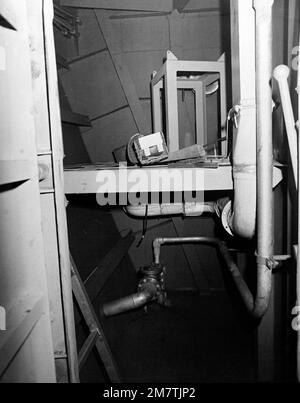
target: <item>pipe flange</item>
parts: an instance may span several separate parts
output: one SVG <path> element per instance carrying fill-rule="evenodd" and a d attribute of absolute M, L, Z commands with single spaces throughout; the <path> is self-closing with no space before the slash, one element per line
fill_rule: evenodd
<path fill-rule="evenodd" d="M 152 301 L 157 300 L 161 304 L 163 304 L 165 300 L 164 283 L 164 275 L 165 267 L 160 264 L 153 263 L 151 266 L 141 267 L 139 273 L 142 277 L 138 285 L 138 292 L 142 292 L 146 289 L 150 288 L 153 292 L 153 296 Z"/>
<path fill-rule="evenodd" d="M 232 222 L 232 215 L 233 217 L 232 208 L 232 203 L 230 200 L 224 207 L 221 214 L 221 221 L 224 228 L 231 236 L 234 236 L 233 232 L 232 232 L 230 223 Z"/>
<path fill-rule="evenodd" d="M 158 264 L 154 263 L 150 266 L 141 267 L 139 271 L 142 276 L 147 277 L 159 278 L 159 276 L 163 273 L 164 269 L 164 267 L 160 264 Z"/>

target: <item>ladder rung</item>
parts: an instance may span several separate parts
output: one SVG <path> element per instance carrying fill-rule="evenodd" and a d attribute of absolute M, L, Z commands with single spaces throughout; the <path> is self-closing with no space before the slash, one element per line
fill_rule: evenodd
<path fill-rule="evenodd" d="M 99 334 L 97 330 L 95 330 L 91 332 L 88 337 L 85 341 L 81 349 L 80 350 L 78 357 L 78 362 L 80 370 L 81 369 L 85 362 L 87 358 L 94 346 L 99 336 Z"/>
<path fill-rule="evenodd" d="M 85 341 L 78 355 L 78 365 L 80 370 L 94 346 L 96 346 L 97 350 L 106 370 L 108 376 L 111 382 L 117 383 L 121 382 L 117 367 L 104 334 L 102 327 L 96 315 L 91 302 L 79 274 L 72 256 L 70 254 L 71 270 L 72 290 L 79 307 L 79 309 L 89 329 L 90 333 L 88 337 Z"/>

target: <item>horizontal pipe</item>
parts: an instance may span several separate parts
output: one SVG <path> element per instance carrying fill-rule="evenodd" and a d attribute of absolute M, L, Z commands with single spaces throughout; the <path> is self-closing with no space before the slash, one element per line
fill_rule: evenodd
<path fill-rule="evenodd" d="M 130 215 L 137 217 L 145 217 L 146 214 L 149 217 L 162 216 L 169 215 L 182 214 L 186 216 L 199 216 L 205 213 L 215 213 L 214 204 L 213 202 L 209 203 L 204 203 L 197 202 L 193 203 L 173 203 L 151 204 L 144 204 L 136 206 L 131 205 L 125 206 L 125 211 Z"/>
<path fill-rule="evenodd" d="M 154 299 L 157 291 L 156 287 L 153 284 L 149 283 L 144 285 L 142 290 L 139 292 L 107 303 L 102 306 L 102 311 L 105 316 L 111 316 L 115 315 L 135 309 L 139 308 L 144 306 L 150 302 Z"/>

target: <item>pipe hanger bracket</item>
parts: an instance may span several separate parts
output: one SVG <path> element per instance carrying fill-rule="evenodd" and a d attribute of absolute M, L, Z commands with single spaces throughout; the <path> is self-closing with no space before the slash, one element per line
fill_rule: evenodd
<path fill-rule="evenodd" d="M 269 257 L 259 256 L 256 251 L 255 256 L 256 254 L 256 260 L 258 265 L 262 265 L 267 267 L 270 271 L 272 271 L 277 268 L 280 264 L 281 263 L 273 258 L 275 257 Z"/>

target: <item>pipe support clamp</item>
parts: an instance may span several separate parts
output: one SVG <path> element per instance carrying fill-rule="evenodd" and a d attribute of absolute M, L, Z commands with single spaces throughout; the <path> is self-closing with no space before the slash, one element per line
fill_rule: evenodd
<path fill-rule="evenodd" d="M 272 271 L 279 266 L 280 263 L 272 257 L 267 257 L 259 256 L 256 251 L 255 256 L 256 254 L 256 260 L 258 265 L 262 265 L 267 267 L 270 271 Z"/>

